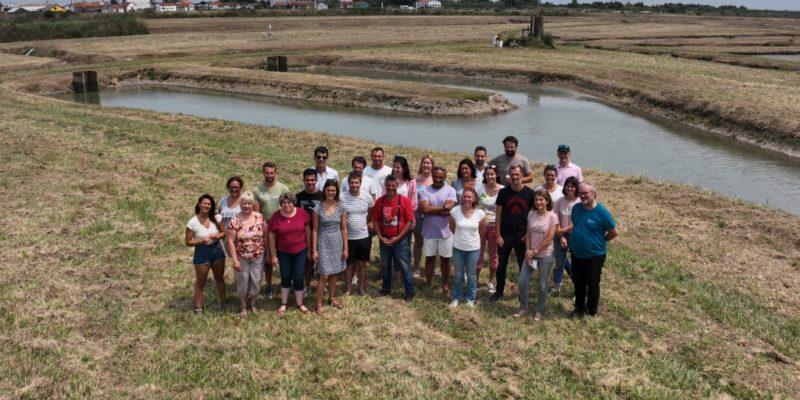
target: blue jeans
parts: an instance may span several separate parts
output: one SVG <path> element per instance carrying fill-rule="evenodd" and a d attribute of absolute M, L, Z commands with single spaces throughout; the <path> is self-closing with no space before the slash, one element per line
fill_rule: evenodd
<path fill-rule="evenodd" d="M 537 303 L 536 312 L 544 313 L 547 297 L 547 290 L 548 278 L 550 270 L 553 265 L 553 255 L 542 257 L 533 257 L 537 262 L 537 267 L 539 274 L 537 296 Z M 519 279 L 519 287 L 520 309 L 529 310 L 529 283 L 535 272 L 526 262 L 524 269 L 522 267 Z"/>
<path fill-rule="evenodd" d="M 573 273 L 571 264 L 567 256 L 567 249 L 562 247 L 560 243 L 560 238 L 555 237 L 554 240 L 554 246 L 555 264 L 553 272 L 553 282 L 556 287 L 560 287 L 562 283 L 565 268 L 570 277 Z M 568 240 L 570 236 L 566 236 Z"/>
<path fill-rule="evenodd" d="M 278 250 L 277 255 L 279 262 L 281 281 L 281 288 L 291 288 L 295 291 L 302 291 L 304 288 L 304 277 L 305 265 L 307 257 L 307 250 L 305 249 L 300 252 L 295 254 L 285 253 Z"/>
<path fill-rule="evenodd" d="M 453 247 L 453 260 L 455 267 L 455 273 L 453 289 L 453 299 L 464 301 L 465 299 L 463 292 L 464 278 L 466 272 L 467 282 L 466 301 L 473 302 L 476 300 L 476 283 L 477 279 L 476 272 L 476 266 L 480 250 L 465 251 Z"/>
<path fill-rule="evenodd" d="M 414 296 L 414 289 L 410 267 L 410 249 L 409 242 L 410 234 L 407 234 L 404 238 L 400 240 L 394 245 L 390 247 L 380 242 L 380 253 L 382 264 L 382 292 L 387 294 L 391 292 L 392 266 L 401 271 L 403 275 L 405 290 L 405 296 L 409 298 Z"/>

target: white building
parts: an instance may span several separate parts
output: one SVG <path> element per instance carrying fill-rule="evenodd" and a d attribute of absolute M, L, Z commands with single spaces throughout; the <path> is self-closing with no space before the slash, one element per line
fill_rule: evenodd
<path fill-rule="evenodd" d="M 442 5 L 441 1 L 437 0 L 420 0 L 415 3 L 416 9 L 420 9 L 427 8 L 437 9 L 442 7 Z"/>

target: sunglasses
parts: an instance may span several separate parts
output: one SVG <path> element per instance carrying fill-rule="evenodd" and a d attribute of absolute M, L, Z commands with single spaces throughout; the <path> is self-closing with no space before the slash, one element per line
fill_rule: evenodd
<path fill-rule="evenodd" d="M 317 155 L 316 158 L 318 160 L 327 160 L 328 158 L 328 156 L 326 155 Z"/>

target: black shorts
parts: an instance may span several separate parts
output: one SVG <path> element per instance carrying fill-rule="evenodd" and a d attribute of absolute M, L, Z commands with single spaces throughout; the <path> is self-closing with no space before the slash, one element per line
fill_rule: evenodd
<path fill-rule="evenodd" d="M 352 240 L 348 240 L 348 264 L 352 263 L 356 261 L 369 261 L 372 243 L 371 238 L 367 237 L 362 239 Z"/>

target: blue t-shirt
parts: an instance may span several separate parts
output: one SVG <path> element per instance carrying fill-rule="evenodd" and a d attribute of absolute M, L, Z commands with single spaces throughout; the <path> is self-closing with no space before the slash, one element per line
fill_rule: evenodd
<path fill-rule="evenodd" d="M 571 217 L 573 226 L 573 230 L 569 240 L 569 247 L 574 256 L 585 259 L 606 254 L 606 245 L 605 236 L 607 232 L 615 229 L 615 221 L 609 212 L 603 205 L 599 203 L 591 210 L 586 210 L 580 202 L 573 207 Z"/>

